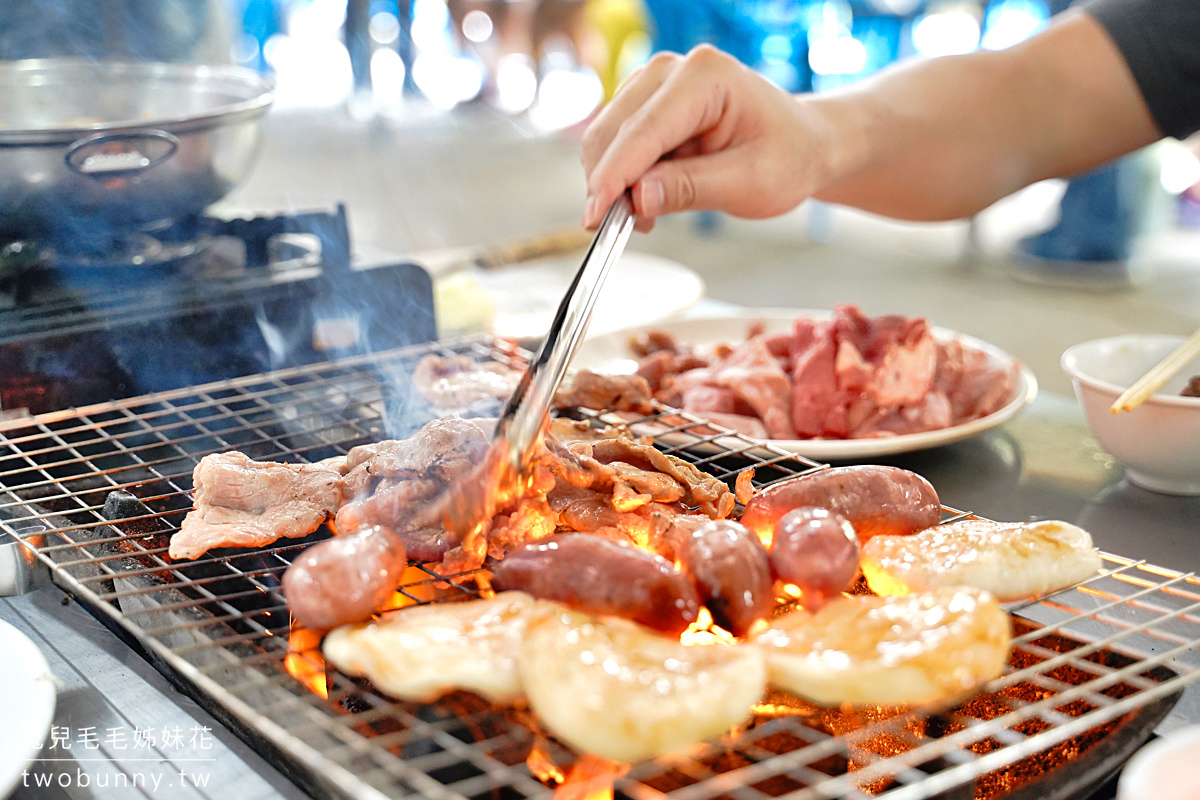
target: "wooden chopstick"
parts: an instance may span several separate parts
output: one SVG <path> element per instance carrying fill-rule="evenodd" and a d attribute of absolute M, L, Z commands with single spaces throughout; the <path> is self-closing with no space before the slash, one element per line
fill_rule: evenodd
<path fill-rule="evenodd" d="M 1185 366 L 1200 354 L 1200 330 L 1197 331 L 1148 371 L 1136 382 L 1120 395 L 1110 408 L 1111 413 L 1133 410 L 1159 390 Z"/>

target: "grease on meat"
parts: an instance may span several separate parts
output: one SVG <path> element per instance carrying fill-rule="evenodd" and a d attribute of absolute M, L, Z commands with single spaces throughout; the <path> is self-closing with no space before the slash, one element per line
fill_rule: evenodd
<path fill-rule="evenodd" d="M 772 626 L 755 638 L 766 654 L 770 683 L 782 689 L 822 705 L 857 704 L 886 705 L 930 703 L 959 697 L 1003 673 L 1011 640 L 1009 619 L 994 597 L 984 591 L 956 586 L 896 597 L 854 596 L 837 598 L 815 614 L 800 610 L 772 620 Z"/>
<path fill-rule="evenodd" d="M 726 732 L 745 719 L 764 691 L 766 671 L 760 649 L 745 645 L 686 645 L 625 620 L 600 618 L 560 608 L 541 612 L 529 623 L 521 650 L 520 672 L 530 705 L 551 732 L 575 748 L 617 761 L 633 762 L 682 748 Z"/>
<path fill-rule="evenodd" d="M 324 639 L 323 654 L 330 663 L 349 675 L 363 676 L 392 697 L 422 702 L 430 701 L 455 689 L 467 689 L 496 702 L 505 703 L 521 697 L 522 687 L 517 664 L 527 623 L 538 604 L 531 596 L 518 592 L 504 592 L 491 599 L 427 605 L 402 609 L 380 620 L 334 630 Z"/>
<path fill-rule="evenodd" d="M 930 528 L 911 536 L 880 536 L 868 541 L 862 549 L 861 567 L 871 589 L 880 595 L 899 595 L 943 586 L 962 585 L 987 590 L 1004 602 L 1040 596 L 1072 585 L 1095 575 L 1101 566 L 1101 559 L 1086 531 L 1074 525 L 1059 521 L 1005 523 L 976 519 L 967 519 Z"/>

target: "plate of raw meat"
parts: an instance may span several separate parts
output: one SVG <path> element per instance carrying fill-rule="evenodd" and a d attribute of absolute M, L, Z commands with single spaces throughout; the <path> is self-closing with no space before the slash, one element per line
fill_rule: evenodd
<path fill-rule="evenodd" d="M 647 379 L 656 399 L 713 423 L 812 459 L 838 461 L 915 451 L 965 440 L 1010 420 L 1036 396 L 1037 380 L 1031 370 L 1005 351 L 979 339 L 932 325 L 927 319 L 892 315 L 868 317 L 852 304 L 829 310 L 750 309 L 737 314 L 673 321 L 601 335 L 584 342 L 571 366 L 608 374 L 638 373 Z"/>

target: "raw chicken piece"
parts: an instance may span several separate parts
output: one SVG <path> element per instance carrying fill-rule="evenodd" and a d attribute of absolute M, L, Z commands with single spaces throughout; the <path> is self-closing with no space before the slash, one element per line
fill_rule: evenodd
<path fill-rule="evenodd" d="M 755 639 L 765 652 L 770 683 L 798 696 L 827 706 L 845 703 L 881 705 L 930 703 L 963 696 L 981 683 L 999 676 L 1006 665 L 1011 636 L 1008 617 L 991 595 L 975 589 L 956 586 L 898 597 L 852 596 L 836 599 L 814 614 L 800 610 L 773 620 L 772 626 Z"/>
<path fill-rule="evenodd" d="M 941 343 L 939 355 L 942 361 L 939 365 L 938 385 L 947 395 L 958 423 L 986 416 L 998 410 L 1011 401 L 1016 388 L 1017 365 L 997 366 L 992 364 L 985 353 L 964 347 L 960 342 Z M 946 362 L 955 362 L 958 369 L 949 368 L 942 370 L 942 364 Z"/>
<path fill-rule="evenodd" d="M 1079 527 L 1060 521 L 1004 523 L 972 519 L 932 527 L 911 536 L 877 536 L 863 545 L 861 567 L 872 590 L 881 595 L 900 595 L 944 586 L 961 585 L 987 590 L 1004 602 L 1039 596 L 1067 587 L 1095 575 L 1101 566 L 1101 559 L 1088 533 Z"/>
<path fill-rule="evenodd" d="M 922 318 L 911 319 L 896 315 L 868 318 L 854 305 L 839 305 L 834 311 L 832 322 L 841 349 L 846 351 L 848 363 L 860 358 L 859 364 L 839 370 L 839 384 L 851 391 L 860 390 L 868 394 L 875 405 L 887 407 L 919 402 L 932 387 L 937 363 L 937 350 L 928 321 Z M 860 385 L 858 378 L 859 369 L 864 379 Z M 839 351 L 839 362 L 844 355 Z"/>
<path fill-rule="evenodd" d="M 550 732 L 577 749 L 614 760 L 632 762 L 688 746 L 723 733 L 743 720 L 765 689 L 765 670 L 762 653 L 755 647 L 743 645 L 682 645 L 677 639 L 662 636 L 625 620 L 595 617 L 559 608 L 538 613 L 527 628 L 518 667 L 530 705 Z"/>
<path fill-rule="evenodd" d="M 767 430 L 760 420 L 754 417 L 734 414 L 728 414 L 716 412 L 706 412 L 703 416 L 712 423 L 747 437 L 757 439 L 769 439 Z M 703 432 L 708 429 L 694 429 L 693 432 Z"/>
<path fill-rule="evenodd" d="M 517 663 L 526 626 L 539 601 L 521 592 L 504 592 L 491 599 L 428 605 L 402 609 L 376 622 L 337 628 L 326 637 L 323 646 L 324 657 L 348 675 L 365 676 L 383 692 L 401 699 L 426 702 L 455 689 L 468 689 L 496 702 L 508 702 L 522 695 Z"/>
<path fill-rule="evenodd" d="M 254 461 L 240 451 L 206 455 L 193 471 L 195 509 L 187 514 L 178 532 L 171 537 L 168 553 L 172 559 L 195 559 L 210 549 L 218 547 L 256 547 L 270 544 L 281 538 L 299 538 L 312 533 L 337 510 L 342 500 L 341 473 L 313 464 L 292 464 Z"/>

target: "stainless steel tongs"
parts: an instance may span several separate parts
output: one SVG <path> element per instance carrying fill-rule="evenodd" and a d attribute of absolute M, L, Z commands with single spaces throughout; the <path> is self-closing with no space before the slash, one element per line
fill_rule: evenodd
<path fill-rule="evenodd" d="M 611 206 L 599 227 L 597 233 L 561 303 L 537 354 L 533 358 L 500 417 L 495 430 L 493 446 L 505 449 L 510 466 L 518 473 L 523 470 L 549 417 L 554 396 L 587 329 L 602 285 L 623 251 L 631 234 L 635 218 L 628 193 L 623 193 Z"/>
<path fill-rule="evenodd" d="M 455 482 L 434 509 L 447 529 L 457 537 L 463 550 L 482 560 L 486 549 L 485 523 L 495 512 L 498 496 L 513 489 L 525 474 L 538 440 L 548 422 L 554 396 L 572 358 L 587 329 L 602 284 L 623 250 L 632 231 L 634 220 L 632 205 L 628 195 L 623 194 L 611 206 L 560 305 L 547 334 L 498 420 L 490 450 L 473 475 Z"/>

